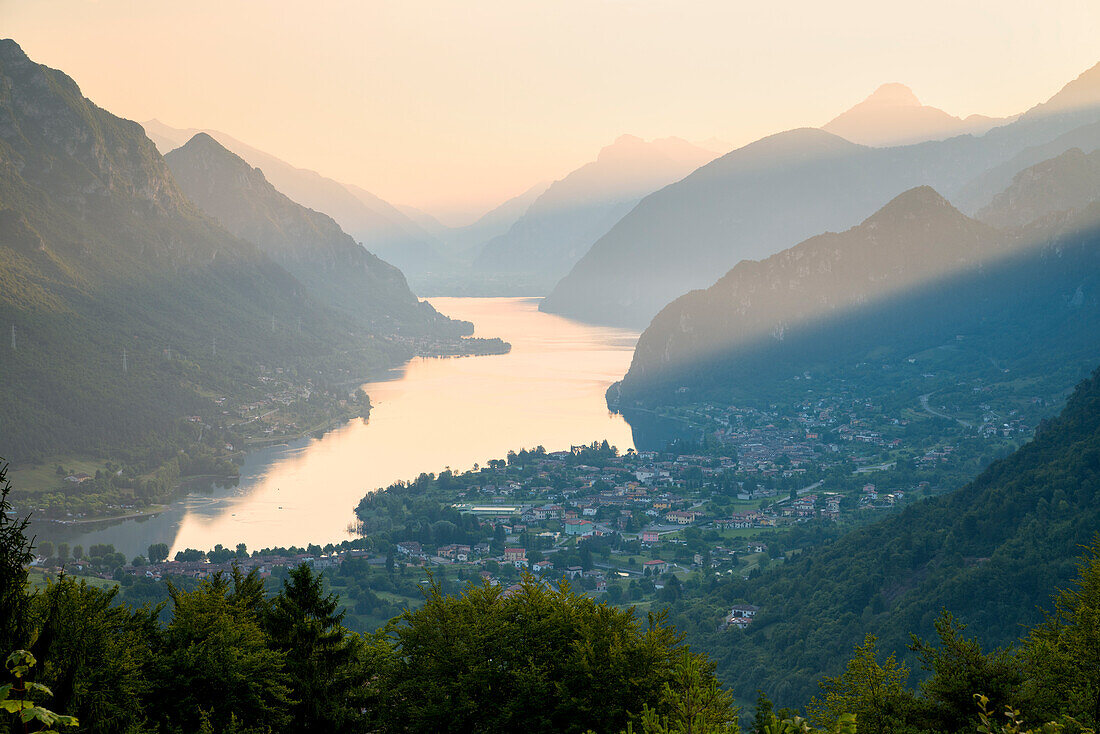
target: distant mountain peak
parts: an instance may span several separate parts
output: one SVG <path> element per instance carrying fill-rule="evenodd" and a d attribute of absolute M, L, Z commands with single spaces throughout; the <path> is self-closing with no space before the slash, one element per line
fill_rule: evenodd
<path fill-rule="evenodd" d="M 244 165 L 248 165 L 242 158 L 229 150 L 206 132 L 198 132 L 189 139 L 180 149 L 185 149 L 189 151 L 201 151 L 216 154 L 239 162 Z"/>
<path fill-rule="evenodd" d="M 821 128 L 857 143 L 873 146 L 883 146 L 907 144 L 951 137 L 967 133 L 980 134 L 1003 121 L 974 114 L 964 120 L 949 114 L 940 109 L 922 104 L 913 91 L 904 84 L 893 82 L 881 85 L 867 98 L 827 123 Z"/>
<path fill-rule="evenodd" d="M 894 221 L 898 219 L 915 216 L 925 216 L 938 210 L 947 213 L 952 213 L 963 219 L 967 218 L 932 187 L 927 185 L 922 185 L 910 189 L 900 194 L 891 200 L 869 218 L 867 222 L 875 222 Z"/>
<path fill-rule="evenodd" d="M 906 85 L 894 82 L 883 84 L 864 100 L 863 104 L 871 104 L 885 106 L 912 107 L 918 107 L 922 106 L 920 101 L 912 90 Z"/>

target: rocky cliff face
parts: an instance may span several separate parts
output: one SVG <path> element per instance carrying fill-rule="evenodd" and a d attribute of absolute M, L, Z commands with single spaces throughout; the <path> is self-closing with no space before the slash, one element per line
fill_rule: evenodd
<path fill-rule="evenodd" d="M 0 40 L 0 67 L 3 71 L 3 81 L 0 85 L 0 134 L 10 163 L 27 183 L 49 189 L 73 205 L 86 210 L 89 197 L 106 197 L 116 194 L 147 203 L 163 212 L 175 212 L 185 205 L 185 200 L 172 183 L 166 167 L 140 126 L 107 113 L 82 96 L 74 81 L 61 72 L 33 63 L 13 40 Z"/>
<path fill-rule="evenodd" d="M 1011 185 L 978 213 L 978 218 L 992 225 L 1003 228 L 1020 227 L 1057 212 L 1079 209 L 1100 198 L 1100 149 L 1086 155 L 1080 148 L 1074 148 L 1061 155 L 1023 170 L 1015 176 Z"/>

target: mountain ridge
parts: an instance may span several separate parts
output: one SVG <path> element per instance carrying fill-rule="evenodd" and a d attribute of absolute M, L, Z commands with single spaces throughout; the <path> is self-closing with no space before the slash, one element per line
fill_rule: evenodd
<path fill-rule="evenodd" d="M 554 182 L 532 202 L 507 231 L 486 242 L 473 264 L 475 271 L 517 275 L 544 292 L 566 273 L 595 240 L 631 209 L 641 197 L 689 173 L 713 158 L 715 153 L 678 138 L 666 138 L 649 141 L 630 135 L 623 135 L 599 151 L 597 158 Z"/>
<path fill-rule="evenodd" d="M 445 267 L 447 262 L 433 236 L 391 204 L 361 187 L 338 182 L 312 170 L 297 167 L 217 130 L 172 128 L 153 119 L 143 124 L 147 132 L 152 131 L 164 146 L 179 147 L 201 131 L 209 135 L 224 147 L 259 169 L 276 189 L 297 203 L 328 215 L 338 222 L 342 229 L 368 249 L 399 268 L 408 277 L 429 270 Z"/>
<path fill-rule="evenodd" d="M 413 295 L 400 271 L 356 243 L 330 216 L 299 205 L 269 183 L 261 170 L 253 167 L 205 133 L 197 133 L 190 141 L 164 156 L 182 190 L 197 205 L 235 235 L 252 242 L 299 278 L 318 301 L 340 310 L 374 330 L 388 330 L 444 333 L 449 321 Z M 472 325 L 454 323 L 455 336 L 471 333 Z"/>
<path fill-rule="evenodd" d="M 646 197 L 592 246 L 540 305 L 542 310 L 591 322 L 641 328 L 665 305 L 683 293 L 707 286 L 741 260 L 763 258 L 825 230 L 836 231 L 852 227 L 899 193 L 917 185 L 931 185 L 950 199 L 986 171 L 1007 164 L 1027 148 L 1058 142 L 1070 132 L 1100 122 L 1100 89 L 1093 90 L 1091 70 L 1070 95 L 1085 107 L 1067 105 L 1064 89 L 1050 98 L 1047 109 L 1035 108 L 1011 123 L 993 129 L 979 137 L 967 135 L 912 145 L 878 148 L 856 145 L 824 131 L 794 130 L 772 135 L 724 155 L 675 183 Z M 996 190 L 970 193 L 978 210 Z M 1062 148 L 1046 149 L 1047 158 L 1074 146 L 1079 141 L 1064 139 Z M 1036 161 L 1018 160 L 1016 168 L 1003 171 L 1010 176 Z"/>
<path fill-rule="evenodd" d="M 922 104 L 910 88 L 895 82 L 881 85 L 868 97 L 823 125 L 822 129 L 857 143 L 873 146 L 902 145 L 947 138 L 963 134 L 981 134 L 994 127 L 1011 120 L 972 115 L 964 119 L 949 114 L 940 109 Z"/>

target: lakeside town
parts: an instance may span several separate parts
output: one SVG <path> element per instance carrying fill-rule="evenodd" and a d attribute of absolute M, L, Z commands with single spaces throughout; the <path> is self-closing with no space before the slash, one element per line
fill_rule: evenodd
<path fill-rule="evenodd" d="M 675 599 L 692 580 L 705 573 L 748 578 L 800 551 L 810 536 L 835 534 L 837 528 L 869 521 L 917 499 L 956 489 L 992 457 L 1026 439 L 1034 429 L 1021 415 L 1004 415 L 978 425 L 945 419 L 921 408 L 926 402 L 891 416 L 878 403 L 841 396 L 801 402 L 796 412 L 703 403 L 678 410 L 701 429 L 698 441 L 681 441 L 662 451 L 618 451 L 604 442 L 558 451 L 522 450 L 462 473 L 427 474 L 366 495 L 356 509 L 357 539 L 336 544 L 249 551 L 245 546 L 179 550 L 169 559 L 167 545 L 130 560 L 108 547 L 51 549 L 35 562 L 41 571 L 95 575 L 121 583 L 125 593 L 157 595 L 150 588 L 165 579 L 196 581 L 214 574 L 253 571 L 273 583 L 302 562 L 326 573 L 327 583 L 345 599 L 351 623 L 365 628 L 420 602 L 419 586 L 431 579 L 453 589 L 483 581 L 513 591 L 524 573 L 552 584 L 563 581 L 615 604 L 645 606 Z M 737 602 L 717 624 L 724 628 L 748 626 L 756 613 L 749 599 Z"/>

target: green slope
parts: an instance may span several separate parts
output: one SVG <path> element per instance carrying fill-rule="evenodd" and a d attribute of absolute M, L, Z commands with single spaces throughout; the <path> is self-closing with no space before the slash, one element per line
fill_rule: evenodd
<path fill-rule="evenodd" d="M 855 646 L 870 632 L 880 636 L 880 647 L 906 658 L 910 632 L 931 638 L 933 621 L 943 607 L 953 612 L 986 645 L 1004 645 L 1018 638 L 1026 626 L 1038 623 L 1054 592 L 1071 580 L 1082 547 L 1100 533 L 1100 372 L 1080 384 L 1059 417 L 1040 427 L 1034 440 L 1010 456 L 989 466 L 977 479 L 952 494 L 913 505 L 894 517 L 849 533 L 829 546 L 799 554 L 781 567 L 748 581 L 711 582 L 705 601 L 680 603 L 675 611 L 680 625 L 690 630 L 692 641 L 717 661 L 719 672 L 739 697 L 750 699 L 760 687 L 783 704 L 802 704 L 814 691 L 817 678 L 838 671 Z M 715 632 L 715 613 L 741 599 L 763 608 L 757 619 L 746 631 Z"/>

